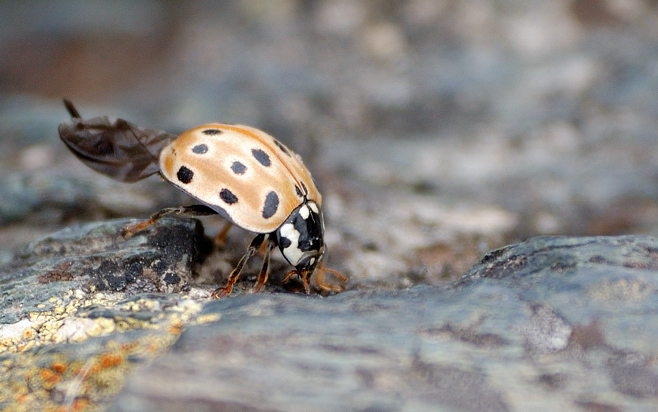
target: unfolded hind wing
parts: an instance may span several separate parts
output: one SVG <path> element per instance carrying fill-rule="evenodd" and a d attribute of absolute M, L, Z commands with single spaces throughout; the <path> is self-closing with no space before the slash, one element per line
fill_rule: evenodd
<path fill-rule="evenodd" d="M 58 130 L 61 139 L 66 145 L 81 161 L 94 170 L 120 181 L 127 182 L 134 182 L 159 172 L 159 154 L 162 149 L 177 136 L 162 131 L 143 128 L 130 123 L 122 119 L 111 118 L 106 116 L 89 119 L 83 119 L 70 101 L 64 99 L 64 103 L 72 118 L 60 124 Z"/>

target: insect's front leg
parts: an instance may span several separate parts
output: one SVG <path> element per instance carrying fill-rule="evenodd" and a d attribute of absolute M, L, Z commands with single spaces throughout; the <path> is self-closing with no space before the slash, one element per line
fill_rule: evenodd
<path fill-rule="evenodd" d="M 267 244 L 263 263 L 262 267 L 256 282 L 254 286 L 253 291 L 257 293 L 262 292 L 268 279 L 269 275 L 269 268 L 271 252 L 276 245 L 274 241 L 270 240 Z"/>
<path fill-rule="evenodd" d="M 316 283 L 319 288 L 327 292 L 341 292 L 345 290 L 345 286 L 341 283 L 337 284 L 325 282 L 325 273 L 328 272 L 332 274 L 338 278 L 342 282 L 346 282 L 347 278 L 339 272 L 335 270 L 326 268 L 322 264 L 318 269 L 316 276 Z"/>
<path fill-rule="evenodd" d="M 169 215 L 190 216 L 206 216 L 216 214 L 218 213 L 206 205 L 192 205 L 188 206 L 182 206 L 170 208 L 166 208 L 154 214 L 148 219 L 127 227 L 122 233 L 123 238 L 130 237 L 136 233 L 143 230 L 154 223 L 161 218 Z"/>

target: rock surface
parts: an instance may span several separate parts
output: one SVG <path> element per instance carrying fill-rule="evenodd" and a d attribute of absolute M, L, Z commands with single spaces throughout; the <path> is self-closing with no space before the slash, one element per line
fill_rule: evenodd
<path fill-rule="evenodd" d="M 539 237 L 490 252 L 456 283 L 399 290 L 348 291 L 331 297 L 283 293 L 244 294 L 209 302 L 207 293 L 193 288 L 190 295 L 146 293 L 93 292 L 76 282 L 75 270 L 67 277 L 32 283 L 32 292 L 65 296 L 51 301 L 52 307 L 23 307 L 28 318 L 0 326 L 3 347 L 0 401 L 10 410 L 29 405 L 100 406 L 111 402 L 113 411 L 236 410 L 452 410 L 474 411 L 553 410 L 648 410 L 658 405 L 657 328 L 658 239 L 647 236 L 613 237 Z M 124 227 L 125 220 L 109 225 L 87 225 L 34 243 L 27 250 L 42 257 L 69 233 L 94 228 L 107 234 L 108 227 Z M 27 272 L 17 283 L 39 280 L 40 271 Z M 194 221 L 181 221 L 181 228 L 196 232 Z M 195 248 L 198 236 L 176 244 Z M 69 246 L 69 259 L 75 261 L 75 244 Z M 161 225 L 177 225 L 176 219 L 169 219 Z M 160 228 L 152 228 L 155 239 Z"/>
<path fill-rule="evenodd" d="M 206 242 L 198 220 L 165 218 L 128 239 L 122 237 L 122 231 L 136 220 L 124 219 L 73 226 L 33 242 L 17 253 L 11 263 L 0 269 L 1 314 L 0 319 L 0 407 L 4 410 L 46 410 L 58 407 L 77 409 L 96 408 L 111 401 L 121 388 L 128 373 L 141 363 L 158 355 L 174 342 L 183 326 L 205 318 L 196 316 L 202 307 L 188 296 L 182 296 L 177 292 L 190 290 L 194 275 L 194 267 L 202 255 L 201 250 Z M 210 294 L 201 290 L 196 295 L 206 297 Z"/>
<path fill-rule="evenodd" d="M 201 313 L 219 316 L 215 322 L 186 329 L 168 353 L 135 373 L 115 402 L 112 411 L 238 410 L 335 411 L 353 410 L 566 411 L 634 411 L 654 409 L 658 404 L 657 328 L 658 239 L 639 236 L 618 237 L 541 237 L 493 252 L 465 274 L 460 283 L 449 287 L 418 287 L 395 291 L 347 292 L 327 298 L 274 294 L 253 295 L 206 303 Z"/>
<path fill-rule="evenodd" d="M 126 227 L 139 221 L 126 219 L 113 220 L 70 227 L 35 241 L 16 253 L 13 261 L 0 269 L 0 289 L 4 311 L 0 316 L 1 323 L 12 323 L 25 316 L 30 311 L 44 308 L 43 304 L 52 297 L 61 297 L 63 292 L 78 289 L 85 294 L 108 291 L 129 293 L 160 292 L 176 292 L 189 289 L 193 267 L 201 257 L 200 249 L 203 244 L 203 229 L 197 220 L 164 219 L 128 239 L 123 238 L 122 233 Z"/>

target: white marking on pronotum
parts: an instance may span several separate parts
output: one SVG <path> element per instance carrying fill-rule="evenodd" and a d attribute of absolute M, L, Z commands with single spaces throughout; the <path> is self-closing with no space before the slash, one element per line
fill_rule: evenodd
<path fill-rule="evenodd" d="M 302 258 L 304 254 L 299 248 L 299 238 L 300 234 L 294 227 L 292 223 L 285 223 L 280 229 L 280 234 L 284 237 L 290 240 L 291 244 L 286 248 L 282 250 L 284 255 L 291 265 L 296 266 Z"/>
<path fill-rule="evenodd" d="M 314 213 L 319 214 L 319 209 L 316 203 L 314 202 L 309 202 L 308 205 L 312 210 Z"/>
<path fill-rule="evenodd" d="M 306 205 L 302 205 L 299 210 L 299 213 L 301 217 L 305 220 L 307 220 L 310 214 L 310 211 L 308 206 Z"/>

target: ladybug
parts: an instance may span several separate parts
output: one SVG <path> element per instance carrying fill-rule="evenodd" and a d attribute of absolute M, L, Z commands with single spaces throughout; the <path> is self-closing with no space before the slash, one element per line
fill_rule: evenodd
<path fill-rule="evenodd" d="M 294 267 L 284 278 L 285 283 L 295 274 L 301 278 L 306 294 L 310 293 L 310 277 L 317 272 L 316 283 L 323 290 L 336 292 L 344 290 L 343 286 L 325 283 L 325 272 L 331 272 L 343 282 L 347 279 L 339 272 L 323 267 L 326 248 L 324 241 L 324 221 L 321 207 L 322 197 L 301 157 L 270 135 L 250 126 L 221 123 L 212 123 L 189 130 L 178 136 L 161 131 L 142 128 L 124 120 L 105 117 L 84 120 L 70 101 L 63 100 L 71 119 L 60 124 L 58 130 L 61 140 L 85 164 L 95 170 L 122 182 L 134 182 L 158 173 L 168 182 L 203 204 L 164 209 L 154 214 L 147 220 L 131 226 L 123 232 L 127 236 L 140 231 L 165 215 L 201 216 L 219 214 L 231 224 L 257 234 L 229 276 L 226 286 L 216 289 L 211 296 L 218 298 L 230 294 L 248 260 L 265 244 L 265 254 L 263 263 L 253 291 L 262 291 L 268 279 L 270 254 L 277 245 L 286 260 Z"/>

